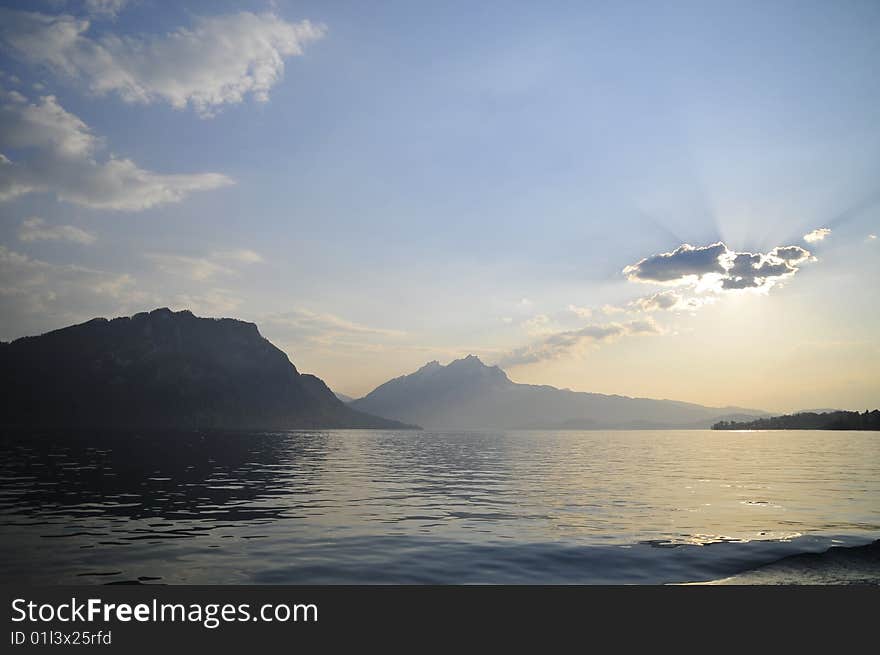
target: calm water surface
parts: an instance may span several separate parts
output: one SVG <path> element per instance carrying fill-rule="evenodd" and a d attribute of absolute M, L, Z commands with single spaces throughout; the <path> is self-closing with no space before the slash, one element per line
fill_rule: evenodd
<path fill-rule="evenodd" d="M 880 432 L 534 431 L 455 433 L 372 431 L 315 431 L 259 433 L 3 434 L 0 441 L 0 582 L 65 583 L 141 581 L 167 583 L 655 583 L 715 579 L 797 552 L 820 551 L 834 544 L 857 545 L 880 537 Z"/>

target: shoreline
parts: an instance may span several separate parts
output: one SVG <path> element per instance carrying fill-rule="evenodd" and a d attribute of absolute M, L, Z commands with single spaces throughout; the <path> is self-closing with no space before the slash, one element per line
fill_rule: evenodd
<path fill-rule="evenodd" d="M 790 555 L 773 562 L 728 577 L 710 581 L 685 583 L 691 585 L 880 585 L 880 538 L 871 543 L 859 546 L 833 546 L 822 553 L 802 553 Z"/>

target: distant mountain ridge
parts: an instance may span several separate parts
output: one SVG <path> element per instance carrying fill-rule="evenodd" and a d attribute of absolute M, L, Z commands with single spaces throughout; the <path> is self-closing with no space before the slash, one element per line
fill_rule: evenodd
<path fill-rule="evenodd" d="M 721 420 L 746 420 L 768 415 L 765 411 L 731 407 L 714 408 L 678 401 L 649 399 L 571 391 L 544 385 L 514 384 L 498 366 L 487 366 L 473 354 L 444 366 L 434 360 L 413 373 L 393 379 L 381 385 L 364 397 L 349 403 L 353 408 L 421 425 L 427 429 L 565 429 L 706 428 Z"/>
<path fill-rule="evenodd" d="M 299 373 L 286 354 L 261 336 L 255 324 L 227 318 L 220 319 L 200 318 L 185 310 L 177 312 L 164 308 L 110 320 L 97 318 L 81 324 L 0 345 L 0 425 L 7 427 L 122 427 L 254 429 L 323 428 L 399 428 L 414 427 L 354 410 L 339 400 L 319 377 Z"/>
<path fill-rule="evenodd" d="M 836 410 L 828 412 L 801 412 L 795 414 L 762 418 L 750 421 L 720 421 L 711 427 L 716 430 L 790 430 L 811 429 L 834 430 L 863 430 L 876 431 L 880 430 L 880 410 L 860 412 Z"/>

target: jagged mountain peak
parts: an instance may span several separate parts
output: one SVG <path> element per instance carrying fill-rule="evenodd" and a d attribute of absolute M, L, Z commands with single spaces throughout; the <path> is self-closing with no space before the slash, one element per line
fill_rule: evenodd
<path fill-rule="evenodd" d="M 447 368 L 454 367 L 489 368 L 480 360 L 478 356 L 470 354 L 465 357 L 454 360 L 447 365 Z"/>
<path fill-rule="evenodd" d="M 465 376 L 482 375 L 490 378 L 507 379 L 506 373 L 498 367 L 486 365 L 478 356 L 472 354 L 453 360 L 445 365 L 436 360 L 430 361 L 414 372 L 391 381 L 400 380 L 431 379 L 436 377 L 441 379 L 448 380 Z"/>
<path fill-rule="evenodd" d="M 709 427 L 714 420 L 736 408 L 712 408 L 685 402 L 616 396 L 557 389 L 551 386 L 513 383 L 501 368 L 484 364 L 476 355 L 471 354 L 443 365 L 433 360 L 415 372 L 386 382 L 351 405 L 358 409 L 437 429 L 584 428 L 687 427 Z M 742 414 L 757 416 L 765 414 L 759 410 L 741 410 Z"/>

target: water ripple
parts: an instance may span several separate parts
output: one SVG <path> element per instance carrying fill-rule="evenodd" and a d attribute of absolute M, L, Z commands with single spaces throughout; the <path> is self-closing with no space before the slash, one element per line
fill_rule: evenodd
<path fill-rule="evenodd" d="M 363 431 L 295 431 L 244 433 L 7 433 L 0 436 L 0 581 L 42 583 L 161 581 L 165 583 L 345 582 L 655 582 L 685 580 L 712 573 L 728 575 L 762 557 L 839 542 L 871 540 L 880 530 L 880 433 L 808 432 L 739 433 L 698 431 L 444 433 Z"/>

